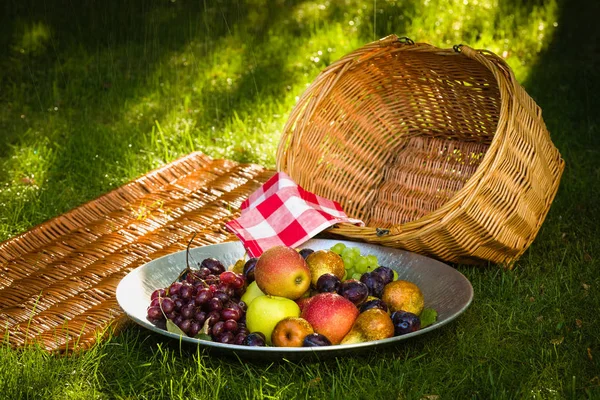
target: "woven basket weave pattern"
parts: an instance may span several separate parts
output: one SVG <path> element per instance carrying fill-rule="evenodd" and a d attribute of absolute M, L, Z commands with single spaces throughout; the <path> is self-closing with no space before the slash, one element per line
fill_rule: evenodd
<path fill-rule="evenodd" d="M 528 247 L 539 230 L 557 190 L 564 163 L 551 141 L 541 115 L 541 110 L 516 81 L 508 65 L 494 54 L 463 46 L 461 53 L 424 44 L 402 43 L 394 35 L 367 45 L 345 56 L 325 69 L 305 92 L 292 112 L 284 129 L 277 156 L 277 169 L 286 172 L 306 189 L 340 202 L 349 215 L 365 220 L 367 228 L 342 224 L 329 230 L 333 234 L 415 251 L 453 262 L 478 263 L 489 261 L 511 265 Z"/>

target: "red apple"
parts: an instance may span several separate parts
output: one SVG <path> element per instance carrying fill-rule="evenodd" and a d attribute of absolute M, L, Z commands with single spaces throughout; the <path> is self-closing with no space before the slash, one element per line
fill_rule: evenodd
<path fill-rule="evenodd" d="M 314 298 L 312 297 L 302 297 L 298 299 L 297 298 L 296 302 L 300 308 L 301 312 L 308 303 L 308 302 L 312 300 Z"/>
<path fill-rule="evenodd" d="M 278 322 L 271 334 L 271 340 L 274 346 L 281 347 L 302 347 L 304 339 L 307 335 L 314 333 L 313 329 L 309 323 L 304 319 L 297 317 L 288 317 Z"/>
<path fill-rule="evenodd" d="M 307 320 L 316 332 L 323 335 L 329 339 L 332 344 L 339 344 L 352 327 L 354 322 L 359 314 L 359 310 L 352 302 L 341 296 L 335 293 L 322 293 L 314 296 L 304 305 L 301 313 L 301 317 Z"/>
<path fill-rule="evenodd" d="M 310 286 L 311 280 L 310 271 L 304 259 L 295 249 L 285 246 L 275 246 L 262 253 L 257 262 L 254 270 L 255 280 L 259 288 L 265 293 L 270 295 L 284 297 L 295 300 L 299 298 L 306 293 Z"/>

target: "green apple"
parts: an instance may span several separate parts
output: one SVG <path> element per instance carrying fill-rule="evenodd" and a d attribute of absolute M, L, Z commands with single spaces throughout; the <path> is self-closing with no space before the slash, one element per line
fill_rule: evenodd
<path fill-rule="evenodd" d="M 268 345 L 272 345 L 271 334 L 278 322 L 287 317 L 300 317 L 300 309 L 297 303 L 290 299 L 277 296 L 265 295 L 256 297 L 248 306 L 246 314 L 246 323 L 247 327 L 250 332 L 262 332 L 265 336 Z"/>
<path fill-rule="evenodd" d="M 255 280 L 246 288 L 246 290 L 244 293 L 241 298 L 241 301 L 245 302 L 248 307 L 251 304 L 254 299 L 260 296 L 264 296 L 265 294 L 258 286 Z"/>

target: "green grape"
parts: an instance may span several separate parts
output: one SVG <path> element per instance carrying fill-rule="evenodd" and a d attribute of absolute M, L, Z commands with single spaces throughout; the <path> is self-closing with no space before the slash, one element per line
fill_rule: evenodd
<path fill-rule="evenodd" d="M 354 269 L 352 268 L 348 269 L 346 269 L 346 271 L 345 275 L 344 280 L 351 279 L 352 275 L 356 273 Z"/>
<path fill-rule="evenodd" d="M 331 247 L 331 251 L 332 251 L 340 256 L 345 248 L 346 250 L 346 248 L 345 244 L 341 243 L 336 243 L 335 245 Z"/>
<path fill-rule="evenodd" d="M 367 258 L 368 257 L 360 256 L 355 262 L 354 269 L 359 273 L 363 274 L 363 273 L 367 272 L 369 266 L 369 262 Z"/>
<path fill-rule="evenodd" d="M 379 266 L 379 264 L 376 256 L 374 255 L 367 255 L 366 257 L 369 263 L 369 266 L 375 267 L 375 268 Z"/>
<path fill-rule="evenodd" d="M 352 248 L 345 247 L 342 251 L 340 255 L 343 257 L 341 258 L 347 257 L 351 257 L 352 259 L 356 258 Z"/>
<path fill-rule="evenodd" d="M 367 268 L 367 272 L 371 272 L 377 268 L 377 266 L 375 266 L 369 265 Z"/>
<path fill-rule="evenodd" d="M 355 273 L 351 275 L 352 279 L 360 280 L 360 279 L 362 275 L 361 273 Z"/>
<path fill-rule="evenodd" d="M 394 281 L 398 280 L 398 274 L 394 269 L 393 271 L 393 277 L 394 275 L 393 279 Z"/>
<path fill-rule="evenodd" d="M 355 261 L 354 257 L 350 256 L 342 256 L 342 258 L 344 265 L 345 269 L 349 269 L 354 267 L 355 263 Z"/>
<path fill-rule="evenodd" d="M 357 247 L 352 247 L 351 250 L 353 253 L 356 259 L 357 258 L 361 256 L 360 249 Z"/>

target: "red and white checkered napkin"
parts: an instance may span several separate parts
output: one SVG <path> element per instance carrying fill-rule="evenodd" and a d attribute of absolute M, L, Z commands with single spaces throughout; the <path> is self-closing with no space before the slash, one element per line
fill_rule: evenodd
<path fill-rule="evenodd" d="M 349 218 L 338 203 L 316 195 L 298 186 L 286 173 L 278 172 L 241 204 L 241 217 L 227 223 L 226 227 L 236 235 L 242 242 L 251 258 L 260 256 L 264 250 L 276 245 L 283 245 L 295 247 L 310 239 L 323 230 L 337 223 L 346 222 L 365 226 L 361 220 Z"/>

